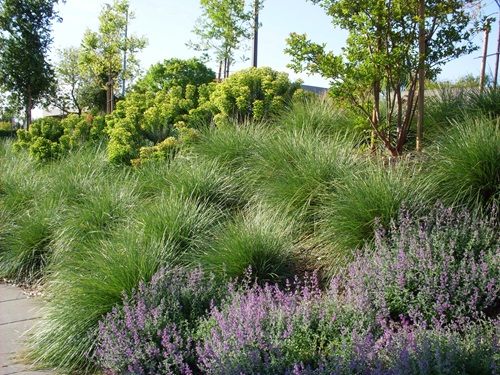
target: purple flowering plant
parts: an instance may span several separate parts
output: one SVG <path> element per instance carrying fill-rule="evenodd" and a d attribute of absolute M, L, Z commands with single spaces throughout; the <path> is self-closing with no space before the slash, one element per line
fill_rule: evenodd
<path fill-rule="evenodd" d="M 164 268 L 157 272 L 149 283 L 142 283 L 129 295 L 124 295 L 122 306 L 114 308 L 99 324 L 99 328 L 96 334 L 96 346 L 92 359 L 109 374 L 121 374 L 127 372 L 133 374 L 190 374 L 194 363 L 194 341 L 189 337 L 199 318 L 208 311 L 212 302 L 220 299 L 220 290 L 214 278 L 207 277 L 200 268 L 185 270 L 181 268 Z"/>
<path fill-rule="evenodd" d="M 398 218 L 386 231 L 379 227 L 376 233 L 376 242 L 347 267 L 346 272 L 333 280 L 325 290 L 320 287 L 316 273 L 280 285 L 262 284 L 255 280 L 250 270 L 242 281 L 233 281 L 222 287 L 200 270 L 165 269 L 158 273 L 148 285 L 144 283 L 130 296 L 124 296 L 123 307 L 115 309 L 100 323 L 94 359 L 108 374 L 262 374 L 308 375 L 361 374 L 500 374 L 500 320 L 498 316 L 500 298 L 500 248 L 499 229 L 496 209 L 482 215 L 439 205 L 425 217 L 415 217 L 403 207 Z"/>
<path fill-rule="evenodd" d="M 346 289 L 349 301 L 365 311 L 368 306 L 380 316 L 397 320 L 401 315 L 414 322 L 437 327 L 450 324 L 461 325 L 481 319 L 492 318 L 500 306 L 500 238 L 496 207 L 489 215 L 478 215 L 462 209 L 448 209 L 439 204 L 424 218 L 414 218 L 407 209 L 402 208 L 397 221 L 393 221 L 387 233 L 382 227 L 376 231 L 376 241 L 373 249 L 369 249 L 349 266 L 349 276 L 346 283 Z"/>

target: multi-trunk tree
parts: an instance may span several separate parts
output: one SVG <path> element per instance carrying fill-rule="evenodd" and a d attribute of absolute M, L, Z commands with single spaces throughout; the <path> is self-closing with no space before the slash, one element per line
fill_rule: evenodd
<path fill-rule="evenodd" d="M 244 43 L 252 38 L 254 31 L 253 18 L 255 10 L 253 5 L 247 8 L 245 0 L 200 0 L 200 4 L 202 9 L 202 16 L 198 19 L 193 31 L 198 38 L 198 42 L 189 42 L 188 45 L 196 51 L 212 51 L 214 60 L 220 62 L 219 79 L 228 77 L 230 72 L 230 67 L 236 60 L 236 51 L 241 48 Z M 263 1 L 259 1 L 257 11 L 262 7 Z M 243 60 L 247 59 L 242 55 Z"/>
<path fill-rule="evenodd" d="M 55 0 L 1 0 L 0 5 L 0 85 L 15 96 L 23 103 L 26 117 L 25 122 L 26 130 L 31 122 L 31 112 L 34 105 L 54 87 L 54 71 L 48 60 L 48 55 L 52 41 L 51 34 L 53 21 L 58 19 L 58 14 L 54 6 L 61 1 Z"/>
<path fill-rule="evenodd" d="M 136 76 L 139 70 L 139 63 L 136 57 L 137 52 L 141 51 L 147 44 L 147 38 L 128 35 L 128 27 L 130 20 L 134 18 L 134 13 L 129 11 L 129 0 L 114 0 L 113 4 L 104 6 L 99 17 L 100 24 L 97 32 L 89 30 L 86 31 L 82 42 L 81 63 L 91 69 L 97 84 L 101 84 L 107 92 L 106 107 L 107 113 L 111 113 L 114 108 L 115 91 L 124 80 L 129 80 Z M 106 77 L 103 85 L 103 77 Z"/>
<path fill-rule="evenodd" d="M 466 6 L 476 2 L 468 0 L 309 0 L 323 7 L 334 25 L 350 33 L 340 56 L 328 51 L 325 44 L 319 44 L 309 41 L 305 35 L 291 34 L 286 51 L 292 58 L 291 68 L 297 71 L 305 70 L 311 73 L 318 73 L 331 80 L 331 95 L 364 114 L 369 121 L 373 130 L 373 138 L 379 139 L 392 156 L 400 156 L 419 109 L 420 124 L 417 145 L 422 141 L 423 95 L 418 96 L 419 86 L 422 94 L 424 78 L 434 78 L 442 65 L 452 59 L 471 52 L 475 47 L 471 41 L 473 16 Z"/>

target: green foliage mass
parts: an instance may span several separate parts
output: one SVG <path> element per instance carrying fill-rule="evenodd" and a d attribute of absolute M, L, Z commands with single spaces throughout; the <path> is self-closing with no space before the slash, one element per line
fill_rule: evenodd
<path fill-rule="evenodd" d="M 203 84 L 207 84 L 215 80 L 216 76 L 215 73 L 198 59 L 194 58 L 188 60 L 184 60 L 176 58 L 173 58 L 153 65 L 149 68 L 144 77 L 138 80 L 134 87 L 135 91 L 143 93 L 148 91 L 155 92 L 164 90 L 168 92 L 173 88 L 179 86 L 184 89 L 189 85 L 193 85 L 198 87 Z"/>
<path fill-rule="evenodd" d="M 243 70 L 236 73 L 221 83 L 208 83 L 202 84 L 193 77 L 194 83 L 183 86 L 170 86 L 169 80 L 163 83 L 163 87 L 169 90 L 130 93 L 127 99 L 118 103 L 117 108 L 112 115 L 107 117 L 110 139 L 108 149 L 110 162 L 117 164 L 128 164 L 139 158 L 143 161 L 152 158 L 171 157 L 176 153 L 175 149 L 191 145 L 199 136 L 196 130 L 207 126 L 213 119 L 216 125 L 223 126 L 230 124 L 234 120 L 240 121 L 251 120 L 262 121 L 276 114 L 299 93 L 300 81 L 291 82 L 286 73 L 281 73 L 266 67 Z M 174 82 L 185 83 L 187 77 L 171 77 Z"/>
<path fill-rule="evenodd" d="M 49 62 L 48 55 L 52 41 L 50 34 L 52 22 L 58 18 L 57 7 L 59 0 L 3 0 L 0 5 L 0 86 L 13 94 L 24 103 L 27 127 L 31 122 L 31 112 L 33 105 L 41 100 L 51 89 L 54 79 L 54 71 Z"/>
<path fill-rule="evenodd" d="M 156 94 L 152 92 L 140 93 L 131 93 L 126 100 L 119 102 L 113 114 L 107 117 L 110 140 L 108 147 L 108 155 L 110 163 L 119 164 L 129 164 L 134 159 L 154 154 L 158 156 L 164 146 L 168 149 L 175 144 L 175 139 L 179 139 L 181 133 L 186 133 L 184 121 L 188 121 L 190 111 L 196 109 L 198 102 L 198 89 L 193 85 L 187 85 L 184 89 L 177 85 L 168 92 L 162 91 Z M 141 148 L 155 147 L 157 148 L 147 150 Z M 167 141 L 171 137 L 175 138 Z M 170 155 L 170 150 L 166 154 Z"/>
<path fill-rule="evenodd" d="M 86 143 L 99 140 L 104 136 L 104 130 L 105 124 L 103 116 L 94 116 L 90 114 L 85 116 L 71 115 L 66 118 L 61 120 L 56 118 L 47 117 L 35 121 L 28 131 L 21 129 L 17 131 L 18 140 L 14 144 L 14 148 L 19 151 L 23 149 L 29 150 L 30 156 L 38 160 L 46 160 L 53 159 L 73 149 Z"/>
<path fill-rule="evenodd" d="M 260 121 L 267 118 L 272 115 L 276 114 L 284 105 L 290 102 L 295 92 L 300 88 L 301 82 L 299 81 L 291 82 L 287 74 L 282 72 L 278 72 L 268 67 L 262 67 L 260 68 L 250 68 L 236 72 L 216 87 L 214 92 L 211 96 L 211 100 L 215 116 L 215 121 L 217 125 L 223 125 L 227 124 L 229 119 L 243 120 L 244 119 L 253 119 Z"/>

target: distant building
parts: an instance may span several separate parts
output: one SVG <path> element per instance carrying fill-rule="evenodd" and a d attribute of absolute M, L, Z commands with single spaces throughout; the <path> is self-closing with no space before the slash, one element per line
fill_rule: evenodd
<path fill-rule="evenodd" d="M 70 109 L 63 112 L 61 109 L 57 108 L 52 108 L 48 110 L 43 110 L 42 113 L 41 117 L 50 117 L 62 119 L 66 117 L 71 114 L 77 114 L 77 111 L 75 110 Z"/>
<path fill-rule="evenodd" d="M 301 86 L 302 90 L 315 93 L 318 95 L 326 95 L 328 91 L 328 88 L 321 87 L 315 86 L 305 85 L 303 85 Z"/>

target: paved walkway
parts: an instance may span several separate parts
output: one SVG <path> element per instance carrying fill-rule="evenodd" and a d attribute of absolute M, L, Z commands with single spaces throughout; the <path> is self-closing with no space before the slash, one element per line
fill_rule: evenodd
<path fill-rule="evenodd" d="M 27 332 L 33 325 L 37 319 L 40 306 L 36 298 L 28 298 L 21 289 L 13 286 L 0 283 L 0 375 L 9 375 L 14 374 L 33 375 L 52 374 L 52 372 L 35 370 L 28 365 L 16 362 L 15 357 L 21 348 L 23 340 L 26 338 Z"/>

